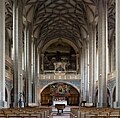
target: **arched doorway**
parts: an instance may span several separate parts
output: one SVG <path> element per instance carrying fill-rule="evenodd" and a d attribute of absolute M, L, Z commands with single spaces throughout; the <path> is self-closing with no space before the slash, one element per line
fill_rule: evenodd
<path fill-rule="evenodd" d="M 109 89 L 107 87 L 107 107 L 110 107 L 111 100 L 110 93 Z M 97 106 L 98 100 L 98 91 L 97 89 L 95 96 L 95 106 Z"/>
<path fill-rule="evenodd" d="M 107 90 L 107 107 L 110 107 L 111 101 L 110 92 L 108 88 Z"/>
<path fill-rule="evenodd" d="M 5 101 L 8 102 L 8 95 L 6 87 L 5 90 Z"/>
<path fill-rule="evenodd" d="M 97 89 L 95 96 L 95 106 L 97 106 L 98 100 L 98 91 Z"/>
<path fill-rule="evenodd" d="M 114 87 L 112 98 L 113 102 L 112 100 L 113 104 L 116 100 L 116 87 Z"/>
<path fill-rule="evenodd" d="M 14 99 L 14 89 L 12 87 L 10 94 L 11 104 L 10 102 L 10 107 L 13 107 Z"/>
<path fill-rule="evenodd" d="M 41 105 L 52 105 L 54 100 L 66 100 L 68 105 L 79 105 L 79 97 L 80 95 L 77 89 L 71 85 L 63 82 L 57 82 L 49 85 L 45 88 L 44 89 L 41 93 Z"/>

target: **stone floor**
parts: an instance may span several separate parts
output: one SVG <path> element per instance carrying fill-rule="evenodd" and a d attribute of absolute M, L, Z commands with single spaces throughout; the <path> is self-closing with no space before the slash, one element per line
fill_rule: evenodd
<path fill-rule="evenodd" d="M 52 118 L 70 118 L 70 114 L 68 113 L 64 113 L 60 115 L 54 114 L 50 117 Z"/>

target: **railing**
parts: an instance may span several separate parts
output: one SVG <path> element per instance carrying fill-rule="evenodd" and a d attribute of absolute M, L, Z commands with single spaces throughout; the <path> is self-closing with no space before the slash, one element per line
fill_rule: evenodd
<path fill-rule="evenodd" d="M 80 79 L 81 78 L 80 74 L 60 74 L 62 73 L 58 74 L 51 73 L 47 73 L 45 74 L 41 74 L 39 75 L 39 79 L 48 79 L 46 80 L 52 79 L 56 79 L 54 80 L 59 79 L 66 79 L 64 80 L 69 79 L 75 79 L 73 80 Z"/>

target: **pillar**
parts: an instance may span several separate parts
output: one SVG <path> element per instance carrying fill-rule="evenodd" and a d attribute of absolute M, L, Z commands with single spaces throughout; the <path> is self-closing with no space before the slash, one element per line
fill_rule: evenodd
<path fill-rule="evenodd" d="M 84 50 L 82 46 L 81 55 L 81 93 L 80 102 L 83 101 L 84 91 Z"/>
<path fill-rule="evenodd" d="M 81 101 L 87 101 L 88 99 L 87 100 L 88 96 L 88 45 L 86 41 L 84 41 L 84 44 L 82 48 L 81 63 L 81 78 L 82 76 L 81 81 Z"/>
<path fill-rule="evenodd" d="M 114 36 L 111 43 L 111 49 L 112 47 L 111 52 L 111 71 L 112 73 L 115 69 L 115 41 Z"/>
<path fill-rule="evenodd" d="M 0 108 L 4 107 L 5 97 L 5 1 L 4 0 L 0 0 L 0 30 L 1 28 L 0 35 Z"/>
<path fill-rule="evenodd" d="M 106 46 L 108 42 L 107 41 L 107 0 L 101 0 L 99 1 L 98 10 L 98 18 L 99 16 L 98 23 L 98 60 L 99 58 L 98 63 L 98 76 L 99 74 L 98 80 L 99 78 L 98 83 L 98 107 L 107 107 L 107 80 L 106 65 Z"/>
<path fill-rule="evenodd" d="M 32 101 L 33 103 L 37 103 L 38 102 L 37 97 L 38 99 L 37 94 L 37 86 L 38 78 L 37 74 L 38 70 L 37 71 L 38 67 L 38 56 L 37 58 L 38 54 L 37 56 L 38 52 L 37 54 L 37 48 L 35 44 L 34 38 L 33 37 L 31 48 L 32 46 L 31 50 L 32 48 L 32 52 L 31 55 L 32 53 L 31 58 L 32 59 L 31 63 L 32 61 L 31 66 L 32 64 L 31 70 L 31 74 L 32 80 L 31 78 L 32 82 Z"/>
<path fill-rule="evenodd" d="M 13 43 L 14 55 L 13 59 L 14 71 L 14 83 L 13 81 L 14 85 L 14 107 L 18 107 L 18 102 L 20 98 L 20 96 L 19 96 L 22 91 L 20 90 L 22 90 L 21 87 L 24 87 L 20 84 L 21 82 L 23 77 L 22 68 L 22 56 L 23 46 L 22 42 L 23 44 L 22 29 L 22 1 L 20 0 L 14 0 L 13 3 Z"/>
<path fill-rule="evenodd" d="M 33 57 L 34 64 L 33 77 L 33 101 L 34 103 L 38 103 L 37 97 L 38 99 L 37 94 L 37 86 L 38 80 L 38 76 L 37 72 L 38 72 L 37 68 L 38 64 L 38 57 L 37 59 L 38 55 L 38 51 L 36 45 L 34 43 L 34 59 Z"/>
<path fill-rule="evenodd" d="M 95 93 L 96 79 L 96 73 L 97 75 L 96 70 L 96 62 L 97 64 L 96 55 L 96 26 L 95 22 L 91 22 L 93 23 L 90 23 L 89 30 L 90 31 L 89 38 L 89 102 L 90 102 L 94 103 L 95 101 Z"/>
<path fill-rule="evenodd" d="M 79 63 L 78 62 L 79 58 L 79 54 L 77 52 L 76 57 L 76 69 L 77 73 L 79 69 Z"/>
<path fill-rule="evenodd" d="M 25 67 L 24 71 L 25 69 L 25 98 L 26 106 L 28 106 L 28 103 L 32 103 L 32 88 L 31 73 L 31 24 L 30 23 L 26 21 L 26 23 L 24 33 L 24 37 L 25 35 L 24 40 L 24 56 L 25 54 L 24 58 L 25 62 L 24 67 L 25 65 L 24 69 Z"/>
<path fill-rule="evenodd" d="M 91 24 L 90 22 L 89 31 L 90 31 L 89 36 L 89 102 L 90 102 L 94 103 L 95 96 L 94 98 L 95 94 L 95 82 L 96 76 L 95 78 L 96 72 L 95 68 L 96 69 L 95 65 L 96 67 L 96 29 L 95 24 L 93 21 Z"/>
<path fill-rule="evenodd" d="M 34 37 L 32 37 L 31 46 L 31 79 L 32 91 L 32 103 L 33 101 L 33 84 L 34 72 Z"/>
<path fill-rule="evenodd" d="M 120 108 L 120 19 L 119 21 L 120 17 L 120 9 L 119 4 L 120 6 L 120 0 L 116 0 L 116 106 L 114 106 Z"/>
<path fill-rule="evenodd" d="M 88 42 L 86 41 L 84 45 L 84 96 L 83 97 L 84 101 L 87 101 L 88 103 L 88 97 L 89 99 L 88 92 Z"/>
<path fill-rule="evenodd" d="M 93 89 L 94 85 L 93 87 L 93 80 L 94 82 L 93 77 L 94 79 L 93 74 L 93 34 L 92 30 L 93 32 L 92 25 L 90 25 L 90 29 L 89 42 L 89 102 L 91 102 L 92 104 L 93 100 Z"/>
<path fill-rule="evenodd" d="M 37 73 L 39 79 L 40 69 L 40 54 L 38 49 L 37 61 Z"/>
<path fill-rule="evenodd" d="M 95 100 L 96 92 L 95 94 L 96 90 L 96 86 L 97 76 L 98 71 L 97 73 L 97 56 L 96 43 L 96 24 L 97 23 L 93 22 L 93 92 L 92 97 L 92 101 L 95 105 Z"/>
<path fill-rule="evenodd" d="M 44 54 L 41 54 L 41 68 L 43 72 L 44 70 Z"/>

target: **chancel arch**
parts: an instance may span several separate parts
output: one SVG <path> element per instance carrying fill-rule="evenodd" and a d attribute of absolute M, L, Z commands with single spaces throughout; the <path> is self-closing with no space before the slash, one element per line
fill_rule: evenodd
<path fill-rule="evenodd" d="M 52 82 L 42 88 L 39 95 L 41 96 L 39 96 L 41 100 L 40 99 L 41 105 L 53 105 L 55 101 L 66 101 L 67 105 L 79 105 L 79 101 L 80 91 L 76 86 L 70 83 L 61 81 L 56 81 L 58 82 Z"/>

